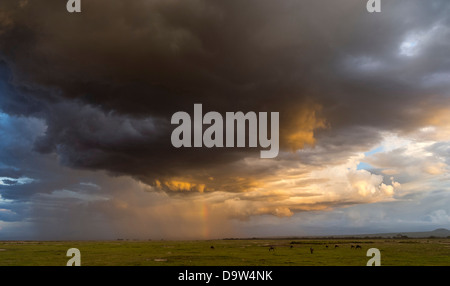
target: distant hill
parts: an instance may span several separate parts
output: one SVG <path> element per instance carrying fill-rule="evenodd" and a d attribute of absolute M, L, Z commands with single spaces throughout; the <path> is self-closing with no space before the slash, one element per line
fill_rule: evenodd
<path fill-rule="evenodd" d="M 346 235 L 340 235 L 326 236 L 329 237 L 341 238 L 346 237 L 359 237 L 357 238 L 366 237 L 376 237 L 389 238 L 400 237 L 417 238 L 440 237 L 440 238 L 445 237 L 450 237 L 450 230 L 444 228 L 440 228 L 435 230 L 426 232 L 408 232 L 386 233 L 368 234 Z"/>
<path fill-rule="evenodd" d="M 259 239 L 322 239 L 337 239 L 360 238 L 450 238 L 450 230 L 444 228 L 440 228 L 432 231 L 420 232 L 406 232 L 386 233 L 364 234 L 358 234 L 336 235 L 328 235 L 306 236 L 277 236 L 263 237 L 241 238 L 224 238 L 224 240 L 250 239 L 254 240 Z"/>

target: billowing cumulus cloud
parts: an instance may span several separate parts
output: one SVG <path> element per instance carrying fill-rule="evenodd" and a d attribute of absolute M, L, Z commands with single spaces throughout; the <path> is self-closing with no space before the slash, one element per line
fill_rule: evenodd
<path fill-rule="evenodd" d="M 411 196 L 430 205 L 421 209 L 420 223 L 444 221 L 449 208 L 437 208 L 423 192 L 437 192 L 440 198 L 446 198 L 449 164 L 448 142 L 450 137 L 449 105 L 449 19 L 450 4 L 443 0 L 423 1 L 400 0 L 383 3 L 382 13 L 367 14 L 363 0 L 329 1 L 324 0 L 242 1 L 143 1 L 83 1 L 82 13 L 67 14 L 64 1 L 51 0 L 47 2 L 2 0 L 0 4 L 0 147 L 0 227 L 17 230 L 15 223 L 33 224 L 35 233 L 70 238 L 79 229 L 93 237 L 138 236 L 205 237 L 239 233 L 240 224 L 260 224 L 258 220 L 273 216 L 282 221 L 308 217 L 313 224 L 342 209 L 341 224 L 349 228 L 352 221 L 366 222 L 375 205 L 393 206 Z M 182 110 L 192 114 L 194 103 L 203 103 L 203 111 L 280 112 L 280 153 L 276 159 L 259 159 L 259 150 L 252 148 L 174 148 L 170 142 L 172 113 Z M 52 225 L 66 225 L 56 232 Z"/>

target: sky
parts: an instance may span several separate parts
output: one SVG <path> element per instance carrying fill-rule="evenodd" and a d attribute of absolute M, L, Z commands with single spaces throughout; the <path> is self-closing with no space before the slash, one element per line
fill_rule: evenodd
<path fill-rule="evenodd" d="M 204 239 L 238 237 L 350 234 L 430 230 L 450 227 L 450 5 L 448 0 L 408 0 L 382 1 L 381 13 L 368 13 L 364 0 L 226 0 L 114 0 L 82 1 L 82 13 L 67 13 L 65 1 L 1 0 L 0 5 L 0 239 Z M 279 112 L 280 152 L 276 158 L 261 160 L 259 148 L 174 148 L 170 140 L 172 131 L 171 116 L 180 110 L 192 114 L 195 103 L 201 103 L 204 112 Z"/>

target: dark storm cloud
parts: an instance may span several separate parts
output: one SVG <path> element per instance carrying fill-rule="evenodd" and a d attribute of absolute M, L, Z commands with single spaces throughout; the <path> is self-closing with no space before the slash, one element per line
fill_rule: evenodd
<path fill-rule="evenodd" d="M 82 14 L 67 14 L 63 1 L 30 1 L 20 7 L 16 1 L 3 1 L 0 5 L 0 55 L 9 69 L 2 69 L 2 110 L 10 114 L 39 117 L 46 122 L 46 131 L 35 141 L 35 150 L 44 153 L 56 153 L 63 164 L 74 168 L 103 169 L 115 174 L 131 175 L 148 183 L 179 176 L 183 176 L 198 184 L 214 177 L 210 184 L 233 190 L 237 185 L 225 186 L 231 177 L 245 174 L 253 178 L 278 170 L 281 166 L 269 166 L 258 170 L 237 168 L 240 159 L 258 155 L 252 150 L 175 149 L 171 146 L 169 121 L 172 114 L 180 110 L 192 113 L 193 103 L 203 103 L 204 110 L 227 111 L 280 111 L 281 145 L 284 150 L 291 151 L 315 144 L 325 153 L 309 153 L 298 159 L 307 164 L 335 163 L 356 151 L 363 151 L 380 139 L 379 130 L 408 131 L 423 125 L 433 107 L 448 103 L 448 93 L 443 92 L 446 86 L 441 80 L 450 69 L 450 62 L 441 59 L 448 57 L 448 13 L 450 5 L 445 1 L 398 1 L 384 4 L 382 14 L 367 14 L 364 1 L 185 1 L 84 1 Z M 424 95 L 435 94 L 433 103 L 427 102 L 428 109 L 417 110 L 416 106 L 424 103 Z M 251 180 L 242 183 L 237 189 L 251 187 Z"/>

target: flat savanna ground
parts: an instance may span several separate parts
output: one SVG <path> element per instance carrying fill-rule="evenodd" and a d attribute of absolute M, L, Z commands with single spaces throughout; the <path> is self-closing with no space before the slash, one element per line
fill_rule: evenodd
<path fill-rule="evenodd" d="M 332 240 L 305 239 L 297 240 L 219 240 L 197 241 L 37 241 L 0 241 L 0 266 L 65 266 L 70 257 L 66 257 L 67 249 L 72 248 L 78 248 L 81 253 L 81 266 L 88 266 L 365 266 L 370 257 L 365 256 L 368 248 L 378 248 L 381 253 L 381 266 L 450 266 L 450 239 L 354 239 Z M 360 244 L 361 249 L 350 248 Z M 313 254 L 310 253 L 310 248 L 314 249 Z M 275 250 L 269 250 L 271 245 Z"/>

